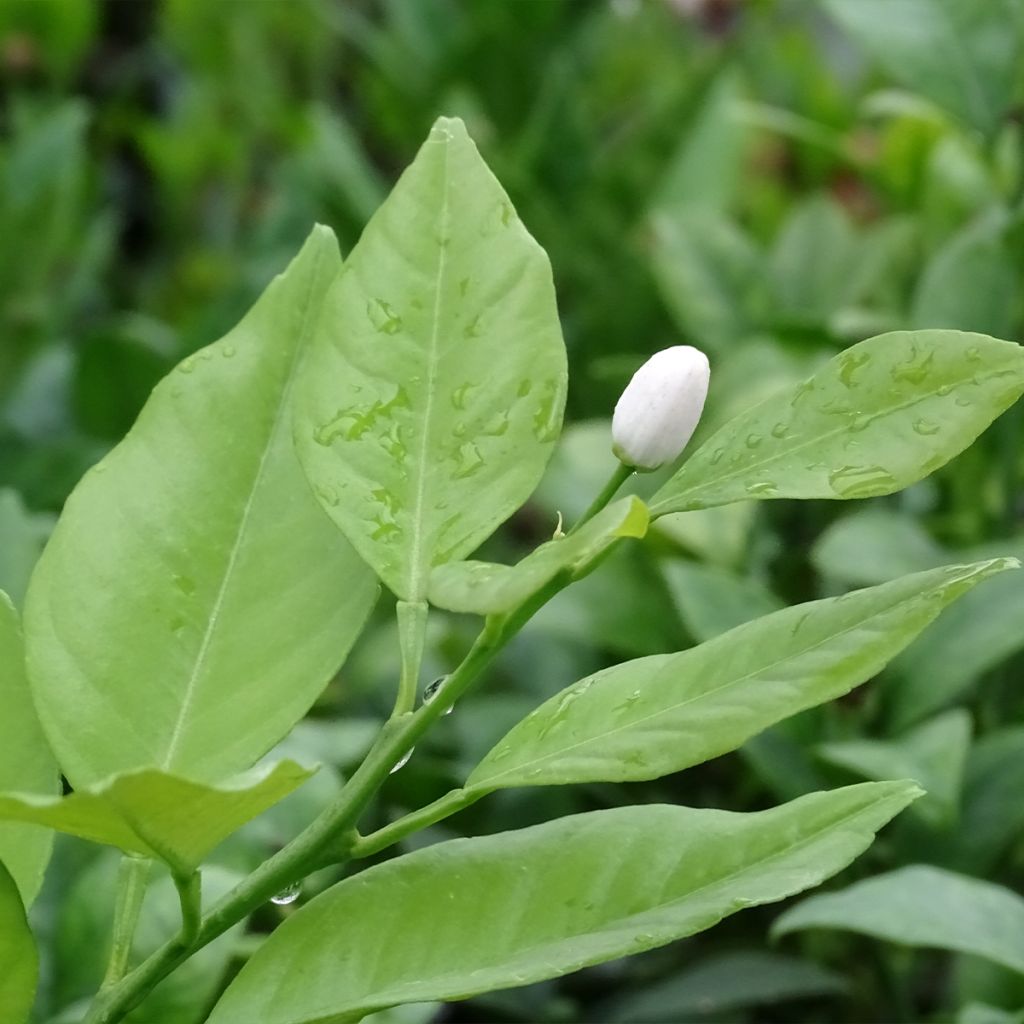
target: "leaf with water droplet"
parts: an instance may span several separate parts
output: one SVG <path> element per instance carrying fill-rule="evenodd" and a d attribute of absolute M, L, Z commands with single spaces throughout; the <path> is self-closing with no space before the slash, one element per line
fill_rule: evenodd
<path fill-rule="evenodd" d="M 477 993 L 536 982 L 658 946 L 707 928 L 737 909 L 781 900 L 818 883 L 846 866 L 870 844 L 875 832 L 922 792 L 913 782 L 867 783 L 808 795 L 779 807 L 748 814 L 666 805 L 622 807 L 571 816 L 513 832 L 436 844 L 371 867 L 333 886 L 290 916 L 269 937 L 234 978 L 209 1017 L 208 1024 L 289 1024 L 318 1020 L 357 1021 L 379 1009 L 397 1004 L 466 998 Z M 398 893 L 402 928 L 379 908 L 393 905 Z M 516 928 L 497 929 L 494 922 L 516 921 Z"/>
<path fill-rule="evenodd" d="M 441 119 L 414 161 L 369 224 L 330 291 L 314 348 L 302 372 L 295 429 L 296 447 L 316 494 L 329 487 L 345 499 L 325 510 L 390 588 L 403 600 L 418 602 L 425 597 L 431 566 L 468 555 L 527 498 L 537 484 L 560 429 L 566 389 L 566 360 L 547 257 L 516 217 L 506 195 L 484 163 L 460 121 Z M 400 499 L 393 518 L 382 524 L 373 494 L 382 489 Z M 407 401 L 378 409 L 394 386 L 404 390 Z"/>
<path fill-rule="evenodd" d="M 280 891 L 271 898 L 271 902 L 277 905 L 286 906 L 296 902 L 301 893 L 301 883 L 293 883 Z"/>
<path fill-rule="evenodd" d="M 218 342 L 188 358 L 189 373 L 175 373 L 157 385 L 132 430 L 103 460 L 104 472 L 85 475 L 69 501 L 37 568 L 26 600 L 25 631 L 35 706 L 63 770 L 76 790 L 135 768 L 158 768 L 202 782 L 217 782 L 251 765 L 302 717 L 340 665 L 363 625 L 378 592 L 374 575 L 322 511 L 319 503 L 345 494 L 338 481 L 317 481 L 321 496 L 314 498 L 297 458 L 291 432 L 296 376 L 311 341 L 326 293 L 342 263 L 331 231 L 317 227 L 293 262 L 272 281 L 239 325 Z M 315 419 L 317 429 L 345 408 L 362 408 L 375 391 L 334 402 Z M 403 401 L 392 384 L 381 398 Z"/>
<path fill-rule="evenodd" d="M 968 565 L 938 568 L 846 595 L 789 607 L 747 622 L 682 653 L 639 658 L 599 672 L 549 699 L 509 731 L 470 774 L 463 788 L 485 792 L 514 786 L 650 780 L 673 773 L 727 752 L 781 719 L 842 695 L 872 677 L 931 623 L 943 608 L 991 576 L 1018 566 L 1014 559 L 997 559 Z"/>
<path fill-rule="evenodd" d="M 811 378 L 744 411 L 709 438 L 656 494 L 651 505 L 653 515 L 710 507 L 750 498 L 862 498 L 891 493 L 922 478 L 960 452 L 1024 391 L 1024 350 L 1017 344 L 959 331 L 924 330 L 889 333 L 857 344 L 828 362 Z M 850 449 L 855 449 L 858 465 L 850 466 Z M 970 388 L 969 402 L 960 392 Z"/>
<path fill-rule="evenodd" d="M 438 565 L 432 572 L 429 593 L 430 602 L 438 607 L 460 612 L 490 614 L 510 611 L 560 573 L 567 573 L 577 577 L 585 575 L 616 542 L 623 538 L 645 536 L 649 516 L 643 502 L 635 497 L 628 497 L 610 505 L 576 532 L 547 542 L 514 566 L 471 561 Z"/>

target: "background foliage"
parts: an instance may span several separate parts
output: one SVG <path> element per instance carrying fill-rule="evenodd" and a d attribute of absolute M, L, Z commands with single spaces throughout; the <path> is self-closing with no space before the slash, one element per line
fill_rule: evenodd
<path fill-rule="evenodd" d="M 71 486 L 126 431 L 154 383 L 183 356 L 225 333 L 320 220 L 333 226 L 347 251 L 439 113 L 462 116 L 529 228 L 551 255 L 570 361 L 569 427 L 533 500 L 488 546 L 488 557 L 511 560 L 552 534 L 557 515 L 577 516 L 611 468 L 607 419 L 618 391 L 650 351 L 685 340 L 709 351 L 713 383 L 702 435 L 760 397 L 789 386 L 848 344 L 892 328 L 955 327 L 1020 340 L 1024 236 L 1024 136 L 1020 74 L 1024 5 L 1018 0 L 518 0 L 502 4 L 447 0 L 265 0 L 213 5 L 199 0 L 8 0 L 0 9 L 0 585 L 20 602 L 29 571 Z M 656 782 L 500 792 L 431 833 L 482 834 L 592 808 L 650 801 L 751 810 L 860 778 L 917 777 L 930 792 L 831 888 L 890 871 L 857 891 L 858 922 L 840 903 L 752 910 L 697 938 L 570 977 L 446 1007 L 411 1007 L 388 1018 L 412 1021 L 1008 1021 L 1024 1002 L 1022 908 L 1003 902 L 1016 957 L 962 931 L 946 939 L 914 916 L 936 902 L 984 897 L 968 876 L 1020 891 L 1024 875 L 1024 697 L 1020 688 L 1024 574 L 1006 573 L 962 599 L 870 686 L 756 736 L 740 752 Z M 503 656 L 494 685 L 464 701 L 389 785 L 377 825 L 448 790 L 526 712 L 569 682 L 625 657 L 678 650 L 777 607 L 957 561 L 1024 552 L 1019 408 L 936 475 L 896 496 L 864 503 L 752 502 L 671 518 L 543 612 Z M 279 753 L 334 766 L 220 848 L 208 887 L 217 892 L 264 858 L 328 799 L 389 708 L 397 672 L 392 609 L 380 606 L 342 674 Z M 117 857 L 61 839 L 34 915 L 49 940 L 40 1019 L 69 1014 L 100 976 Z M 286 910 L 269 906 L 251 933 L 225 935 L 154 995 L 139 1020 L 199 1022 L 221 986 Z M 436 676 L 448 671 L 472 635 L 456 615 L 432 618 L 427 656 Z M 166 879 L 153 889 L 137 943 L 151 948 L 176 918 L 175 894 Z"/>

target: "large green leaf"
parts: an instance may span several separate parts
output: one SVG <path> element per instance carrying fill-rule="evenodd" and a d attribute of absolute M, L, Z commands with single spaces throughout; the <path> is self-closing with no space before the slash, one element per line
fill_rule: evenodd
<path fill-rule="evenodd" d="M 432 566 L 466 556 L 524 501 L 538 481 L 560 428 L 566 385 L 566 364 L 548 259 L 518 219 L 508 197 L 484 163 L 460 120 L 442 118 L 388 199 L 372 219 L 327 298 L 315 345 L 303 373 L 295 436 L 300 457 L 322 505 L 388 586 L 405 601 L 424 600 Z"/>
<path fill-rule="evenodd" d="M 990 959 L 1014 970 L 1024 972 L 1024 898 L 1007 888 L 930 866 L 910 866 L 856 884 L 839 892 L 813 896 L 784 913 L 775 924 L 774 933 L 780 935 L 807 928 L 832 928 L 858 932 L 905 945 L 952 950 Z"/>
<path fill-rule="evenodd" d="M 23 645 L 17 614 L 7 595 L 0 591 L 0 790 L 11 789 L 46 795 L 59 793 L 61 788 L 59 771 L 37 719 L 24 669 Z M 30 905 L 39 889 L 52 846 L 52 832 L 35 826 L 1 822 L 0 827 L 0 860 L 15 879 L 25 906 Z"/>
<path fill-rule="evenodd" d="M 606 508 L 576 532 L 545 543 L 514 566 L 472 561 L 457 562 L 437 567 L 431 574 L 429 596 L 431 604 L 453 611 L 480 614 L 503 613 L 511 610 L 559 574 L 585 575 L 618 539 L 643 537 L 649 523 L 645 504 L 637 497 L 628 497 Z"/>
<path fill-rule="evenodd" d="M 883 334 L 851 347 L 787 393 L 779 394 L 735 417 L 701 446 L 651 500 L 652 515 L 718 505 L 748 498 L 864 498 L 894 492 L 926 476 L 965 448 L 1024 391 L 1024 350 L 1019 345 L 965 332 L 929 330 Z"/>
<path fill-rule="evenodd" d="M 0 1012 L 6 1024 L 24 1024 L 28 1019 L 33 1002 L 38 975 L 38 959 L 35 945 L 15 881 L 0 863 Z"/>
<path fill-rule="evenodd" d="M 295 1024 L 354 1021 L 372 1010 L 399 1003 L 462 998 L 493 989 L 522 985 L 651 948 L 703 930 L 742 908 L 778 900 L 814 885 L 841 869 L 868 846 L 874 833 L 919 793 L 911 783 L 874 783 L 812 795 L 768 811 L 746 814 L 658 805 L 621 808 L 568 817 L 517 832 L 444 843 L 369 869 L 333 887 L 286 921 L 241 971 L 211 1015 L 209 1024 Z"/>
<path fill-rule="evenodd" d="M 904 578 L 884 585 L 785 609 L 740 626 L 688 651 L 637 659 L 592 675 L 551 698 L 511 730 L 470 774 L 465 788 L 486 791 L 513 786 L 651 779 L 692 766 L 733 749 L 768 726 L 799 711 L 835 698 L 873 676 L 939 614 L 943 607 L 990 576 L 1018 564 L 1008 559 L 970 565 L 947 567 Z"/>
<path fill-rule="evenodd" d="M 971 718 L 964 709 L 954 709 L 927 722 L 903 736 L 893 740 L 859 739 L 821 744 L 818 752 L 824 759 L 852 771 L 862 778 L 878 780 L 908 778 L 918 782 L 927 793 L 912 809 L 935 825 L 947 825 L 957 817 L 971 734 Z"/>
<path fill-rule="evenodd" d="M 136 854 L 163 860 L 178 875 L 188 875 L 199 865 L 207 853 L 230 834 L 296 789 L 314 772 L 289 760 L 258 768 L 214 787 L 152 769 L 143 769 L 120 775 L 60 798 L 16 793 L 0 793 L 0 820 L 32 822 Z"/>
<path fill-rule="evenodd" d="M 25 621 L 29 669 L 39 714 L 64 771 L 76 788 L 140 767 L 152 767 L 211 782 L 248 767 L 302 716 L 348 652 L 375 599 L 374 577 L 313 500 L 294 453 L 289 426 L 292 384 L 327 288 L 341 265 L 331 231 L 318 227 L 287 272 L 275 279 L 244 320 L 222 340 L 189 358 L 158 385 L 131 432 L 79 485 L 69 500 L 30 586 Z"/>
<path fill-rule="evenodd" d="M 825 0 L 826 7 L 894 79 L 917 91 L 973 127 L 985 132 L 994 131 L 1012 101 L 1016 78 L 1017 61 L 1021 47 L 1021 19 L 1019 7 L 1007 0 L 860 0 Z"/>

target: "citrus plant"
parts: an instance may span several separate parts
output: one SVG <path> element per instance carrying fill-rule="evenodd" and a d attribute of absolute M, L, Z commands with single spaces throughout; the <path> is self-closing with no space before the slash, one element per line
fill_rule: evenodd
<path fill-rule="evenodd" d="M 1024 354 L 1018 345 L 977 334 L 936 329 L 887 333 L 849 347 L 801 383 L 745 409 L 706 439 L 645 501 L 622 487 L 681 454 L 696 426 L 710 378 L 707 359 L 688 346 L 662 352 L 639 371 L 619 402 L 609 443 L 609 482 L 574 524 L 551 523 L 553 537 L 514 566 L 466 559 L 529 498 L 559 437 L 568 379 L 550 265 L 458 120 L 442 119 L 343 263 L 331 230 L 317 226 L 297 257 L 228 336 L 187 358 L 160 383 L 126 438 L 80 481 L 30 581 L 22 623 L 10 602 L 0 604 L 0 652 L 5 715 L 0 721 L 0 1001 L 6 1021 L 26 1020 L 36 984 L 36 948 L 24 914 L 40 888 L 54 829 L 123 850 L 107 976 L 84 1019 L 90 1024 L 124 1021 L 166 976 L 269 902 L 294 903 L 302 880 L 326 865 L 348 865 L 349 875 L 288 915 L 230 983 L 207 1019 L 213 1024 L 348 1022 L 396 1004 L 455 999 L 552 977 L 694 934 L 738 911 L 807 890 L 847 866 L 921 790 L 913 781 L 876 781 L 812 794 L 751 814 L 657 804 L 587 812 L 496 835 L 443 842 L 364 866 L 396 843 L 503 788 L 652 780 L 729 752 L 770 725 L 865 683 L 965 592 L 1017 564 L 1006 557 L 930 569 L 864 589 L 775 611 L 685 651 L 640 657 L 570 683 L 514 726 L 450 793 L 368 834 L 358 829 L 379 788 L 471 688 L 486 686 L 489 665 L 536 611 L 662 517 L 748 500 L 876 497 L 915 483 L 963 450 L 1024 391 Z M 342 664 L 378 599 L 381 582 L 394 595 L 401 659 L 392 712 L 361 763 L 321 815 L 248 876 L 208 899 L 204 864 L 215 846 L 304 783 L 312 770 L 291 760 L 260 761 L 298 722 Z M 426 686 L 422 666 L 428 617 L 442 611 L 479 617 L 479 635 L 451 674 Z M 151 956 L 133 963 L 132 941 L 144 896 L 158 869 L 171 877 L 180 901 L 180 925 Z"/>

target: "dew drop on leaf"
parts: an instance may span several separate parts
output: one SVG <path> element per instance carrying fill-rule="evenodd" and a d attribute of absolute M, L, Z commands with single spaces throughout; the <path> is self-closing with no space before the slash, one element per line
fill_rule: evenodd
<path fill-rule="evenodd" d="M 389 774 L 394 774 L 406 765 L 410 759 L 415 748 L 412 748 L 405 753 L 402 757 L 390 770 Z"/>
<path fill-rule="evenodd" d="M 424 705 L 430 703 L 436 696 L 444 682 L 449 677 L 445 675 L 437 678 L 430 683 L 424 690 L 422 700 Z M 452 713 L 454 707 L 449 707 L 443 714 L 448 715 Z"/>

